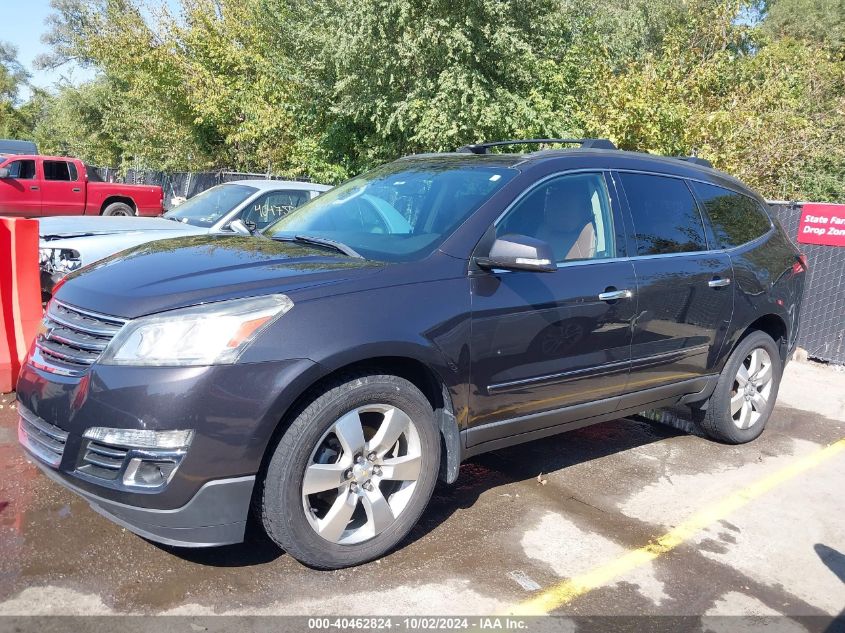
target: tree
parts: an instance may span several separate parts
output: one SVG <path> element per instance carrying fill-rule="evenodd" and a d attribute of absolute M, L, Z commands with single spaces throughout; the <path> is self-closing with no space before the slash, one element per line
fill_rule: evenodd
<path fill-rule="evenodd" d="M 29 109 L 41 145 L 118 165 L 172 169 L 227 168 L 303 176 L 331 183 L 407 153 L 447 150 L 481 140 L 535 136 L 596 136 L 612 138 L 621 148 L 675 155 L 696 151 L 771 197 L 845 199 L 845 105 L 843 101 L 845 62 L 835 34 L 844 11 L 828 19 L 831 33 L 825 37 L 793 28 L 785 16 L 837 12 L 832 0 L 629 0 L 600 4 L 579 0 L 180 0 L 151 14 L 139 0 L 52 0 L 55 13 L 48 38 L 53 53 L 40 61 L 53 66 L 69 60 L 98 69 L 98 79 L 83 86 L 64 86 L 53 95 L 36 98 Z"/>
<path fill-rule="evenodd" d="M 765 18 L 761 28 L 773 39 L 788 37 L 811 42 L 841 55 L 845 55 L 845 0 L 768 0 L 763 9 Z"/>
<path fill-rule="evenodd" d="M 7 138 L 20 138 L 28 135 L 31 123 L 26 112 L 22 112 L 18 107 L 20 89 L 28 84 L 29 75 L 17 59 L 17 49 L 8 43 L 0 42 L 0 137 Z"/>
<path fill-rule="evenodd" d="M 441 0 L 343 0 L 324 8 L 321 79 L 318 99 L 329 106 L 317 112 L 315 123 L 327 132 L 324 140 L 352 171 L 411 152 L 451 150 L 460 145 L 488 139 L 533 136 L 557 136 L 578 133 L 581 128 L 577 105 L 571 100 L 588 81 L 592 52 L 585 37 L 578 45 L 576 40 L 583 23 L 566 19 L 552 0 L 470 0 L 458 3 Z"/>

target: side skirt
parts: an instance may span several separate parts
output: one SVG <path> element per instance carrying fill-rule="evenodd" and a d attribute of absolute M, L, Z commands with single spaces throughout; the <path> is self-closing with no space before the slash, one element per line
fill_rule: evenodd
<path fill-rule="evenodd" d="M 719 375 L 709 375 L 606 399 L 477 426 L 462 431 L 464 449 L 462 459 L 486 452 L 542 438 L 637 413 L 650 409 L 675 405 L 680 402 L 687 403 L 697 402 L 707 399 L 715 387 Z M 591 411 L 599 410 L 607 411 L 607 404 L 617 404 L 613 411 L 591 416 Z"/>

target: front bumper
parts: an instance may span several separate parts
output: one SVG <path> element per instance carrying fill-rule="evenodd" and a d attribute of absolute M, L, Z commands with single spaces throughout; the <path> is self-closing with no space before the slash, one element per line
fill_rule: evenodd
<path fill-rule="evenodd" d="M 63 376 L 40 369 L 31 359 L 22 368 L 17 390 L 20 412 L 27 424 L 21 423 L 21 444 L 49 477 L 85 498 L 97 512 L 145 538 L 172 545 L 202 547 L 240 542 L 244 535 L 254 482 L 264 454 L 276 428 L 293 399 L 313 379 L 312 372 L 319 371 L 315 363 L 305 359 L 212 367 L 152 368 L 102 366 L 95 364 L 79 376 Z M 133 453 L 112 454 L 118 475 L 105 482 L 93 476 L 89 468 L 91 444 L 84 436 L 86 429 L 102 426 L 121 429 L 171 430 L 192 429 L 195 436 L 171 478 L 155 491 L 122 486 L 120 477 Z M 28 441 L 27 433 L 38 441 Z"/>
<path fill-rule="evenodd" d="M 69 476 L 52 469 L 33 456 L 33 460 L 49 478 L 84 498 L 96 512 L 136 534 L 146 539 L 167 545 L 185 547 L 211 547 L 243 542 L 255 476 L 251 476 L 217 480 L 205 483 L 189 502 L 177 509 L 163 510 L 137 507 L 116 502 L 94 494 L 75 485 Z"/>

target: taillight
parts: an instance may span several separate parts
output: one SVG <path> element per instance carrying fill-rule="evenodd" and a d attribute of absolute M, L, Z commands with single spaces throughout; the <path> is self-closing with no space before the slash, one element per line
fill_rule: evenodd
<path fill-rule="evenodd" d="M 797 274 L 802 273 L 808 270 L 808 265 L 807 258 L 805 254 L 801 253 L 802 254 L 797 255 L 797 261 L 792 268 L 793 272 Z"/>

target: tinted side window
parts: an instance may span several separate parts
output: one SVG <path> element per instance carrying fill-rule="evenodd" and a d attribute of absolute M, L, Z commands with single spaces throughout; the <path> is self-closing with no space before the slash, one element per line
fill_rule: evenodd
<path fill-rule="evenodd" d="M 719 248 L 730 248 L 744 244 L 757 238 L 769 231 L 772 223 L 760 207 L 757 201 L 747 196 L 714 185 L 692 182 L 692 186 L 703 203 Z"/>
<path fill-rule="evenodd" d="M 497 237 L 507 234 L 519 234 L 537 238 L 550 243 L 557 262 L 614 257 L 616 253 L 614 226 L 609 197 L 604 177 L 599 173 L 583 173 L 558 177 L 541 184 L 521 199 L 496 228 Z"/>
<path fill-rule="evenodd" d="M 44 161 L 44 174 L 45 180 L 60 181 L 70 181 L 71 179 L 67 161 Z"/>
<path fill-rule="evenodd" d="M 69 171 L 70 176 L 70 180 L 74 181 L 78 180 L 78 174 L 76 166 L 74 163 L 68 162 L 67 164 Z"/>
<path fill-rule="evenodd" d="M 620 177 L 630 206 L 634 224 L 638 255 L 649 255 L 707 250 L 703 224 L 695 201 L 685 182 L 682 179 L 643 174 L 621 173 Z"/>
<path fill-rule="evenodd" d="M 35 175 L 35 160 L 18 160 L 10 163 L 7 167 L 9 170 L 9 178 L 20 179 L 34 179 Z"/>

